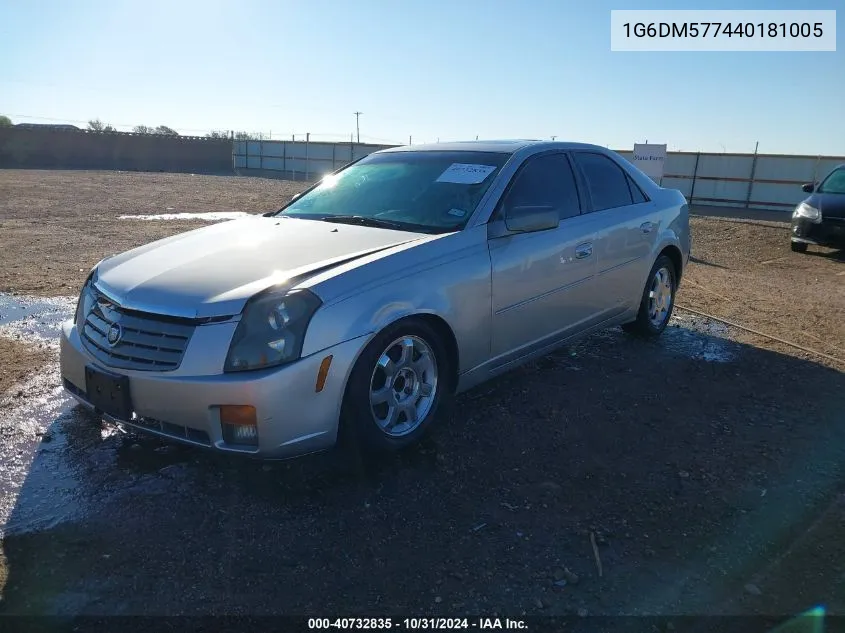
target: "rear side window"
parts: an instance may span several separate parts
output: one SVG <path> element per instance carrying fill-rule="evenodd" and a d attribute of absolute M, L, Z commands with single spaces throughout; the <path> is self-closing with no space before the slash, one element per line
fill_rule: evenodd
<path fill-rule="evenodd" d="M 638 204 L 643 203 L 648 201 L 648 200 L 640 188 L 629 175 L 626 175 L 627 180 L 634 204 Z"/>
<path fill-rule="evenodd" d="M 516 176 L 511 188 L 506 195 L 505 202 L 506 206 L 551 206 L 557 209 L 561 220 L 580 214 L 580 204 L 573 171 L 567 157 L 562 154 L 548 154 L 529 159 Z"/>
<path fill-rule="evenodd" d="M 633 204 L 632 194 L 628 184 L 628 175 L 613 160 L 600 154 L 588 152 L 577 152 L 574 156 L 586 179 L 588 188 L 593 204 L 593 211 L 599 211 Z"/>

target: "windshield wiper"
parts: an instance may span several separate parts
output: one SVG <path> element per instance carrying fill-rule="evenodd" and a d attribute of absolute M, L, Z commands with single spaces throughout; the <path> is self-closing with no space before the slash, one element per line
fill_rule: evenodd
<path fill-rule="evenodd" d="M 319 218 L 320 221 L 350 224 L 355 224 L 363 226 L 368 226 L 382 228 L 387 228 L 401 230 L 406 230 L 401 223 L 370 217 L 358 215 L 327 215 Z"/>

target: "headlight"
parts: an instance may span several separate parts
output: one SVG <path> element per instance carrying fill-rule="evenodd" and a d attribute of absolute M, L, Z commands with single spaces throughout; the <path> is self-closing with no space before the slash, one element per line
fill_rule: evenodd
<path fill-rule="evenodd" d="M 794 217 L 802 217 L 817 223 L 821 222 L 821 214 L 820 210 L 803 202 L 797 206 L 794 212 Z"/>
<path fill-rule="evenodd" d="M 321 304 L 320 300 L 308 290 L 283 291 L 273 290 L 257 295 L 249 300 L 233 336 L 223 370 L 229 372 L 262 369 L 295 361 L 300 357 L 306 329 L 312 317 Z"/>
<path fill-rule="evenodd" d="M 83 286 L 78 299 L 75 315 L 75 322 L 80 331 L 84 326 L 85 320 L 93 305 L 96 299 L 93 289 L 93 284 L 96 280 L 97 274 L 96 266 L 90 273 Z"/>

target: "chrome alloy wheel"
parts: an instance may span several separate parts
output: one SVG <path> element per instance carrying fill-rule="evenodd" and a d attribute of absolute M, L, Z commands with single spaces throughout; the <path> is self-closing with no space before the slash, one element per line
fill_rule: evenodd
<path fill-rule="evenodd" d="M 658 328 L 663 325 L 667 318 L 672 305 L 673 297 L 673 285 L 671 273 L 666 267 L 661 267 L 656 272 L 652 280 L 648 298 L 648 313 L 650 322 L 653 326 Z"/>
<path fill-rule="evenodd" d="M 375 422 L 384 433 L 392 437 L 401 437 L 413 432 L 422 422 L 431 410 L 437 391 L 438 384 L 437 361 L 431 348 L 425 340 L 416 336 L 404 336 L 392 342 L 379 357 L 371 377 L 369 398 L 371 411 Z"/>

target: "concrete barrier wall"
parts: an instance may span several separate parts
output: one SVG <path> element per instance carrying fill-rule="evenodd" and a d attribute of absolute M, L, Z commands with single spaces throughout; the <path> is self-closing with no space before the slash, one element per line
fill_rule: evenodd
<path fill-rule="evenodd" d="M 34 129 L 7 127 L 0 129 L 0 168 L 73 169 L 93 169 L 177 172 L 214 174 L 233 173 L 232 154 L 232 141 L 225 139 L 209 139 L 202 137 L 151 135 L 114 132 L 94 132 L 70 129 Z"/>

